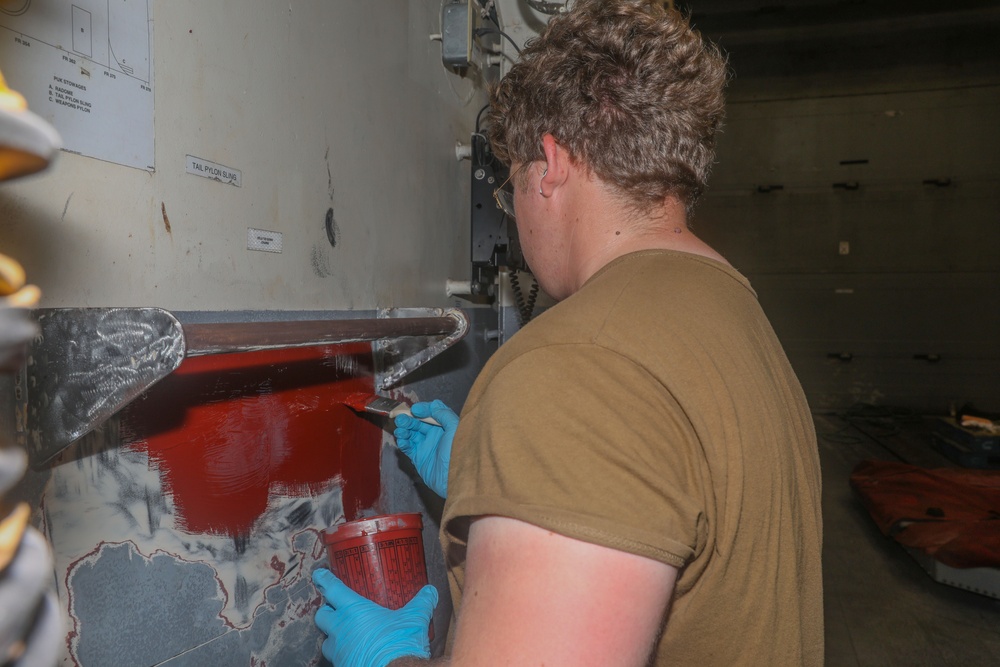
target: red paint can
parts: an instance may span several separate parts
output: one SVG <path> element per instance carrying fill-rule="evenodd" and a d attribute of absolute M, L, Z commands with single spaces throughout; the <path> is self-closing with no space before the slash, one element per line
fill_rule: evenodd
<path fill-rule="evenodd" d="M 373 517 L 341 524 L 324 532 L 323 539 L 328 551 L 332 572 L 355 592 L 389 609 L 397 609 L 409 602 L 420 589 L 428 583 L 422 539 L 422 518 L 418 512 Z"/>

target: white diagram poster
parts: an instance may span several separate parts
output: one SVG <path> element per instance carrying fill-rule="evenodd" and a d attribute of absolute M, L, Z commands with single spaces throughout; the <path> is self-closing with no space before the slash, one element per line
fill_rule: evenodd
<path fill-rule="evenodd" d="M 151 0 L 7 0 L 0 4 L 0 67 L 10 87 L 24 95 L 31 110 L 49 121 L 62 135 L 64 148 L 71 152 L 140 169 L 154 170 L 154 121 Z"/>

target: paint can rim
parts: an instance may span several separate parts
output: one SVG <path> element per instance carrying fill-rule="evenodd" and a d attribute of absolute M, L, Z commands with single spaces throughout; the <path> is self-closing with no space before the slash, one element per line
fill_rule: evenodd
<path fill-rule="evenodd" d="M 323 540 L 325 544 L 330 545 L 347 540 L 396 531 L 422 531 L 423 525 L 421 512 L 415 513 L 402 513 L 374 516 L 343 523 L 329 528 L 323 532 Z"/>

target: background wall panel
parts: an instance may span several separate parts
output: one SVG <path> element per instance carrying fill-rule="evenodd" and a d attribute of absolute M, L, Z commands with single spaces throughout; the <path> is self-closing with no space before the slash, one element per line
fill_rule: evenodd
<path fill-rule="evenodd" d="M 1000 245 L 1000 128 L 991 120 L 1000 104 L 1000 87 L 985 85 L 976 87 L 759 101 L 742 98 L 730 104 L 711 189 L 697 213 L 695 228 L 751 279 L 816 409 L 842 409 L 862 400 L 942 413 L 969 403 L 983 410 L 1000 410 L 1000 316 L 1000 262 L 995 251 Z"/>

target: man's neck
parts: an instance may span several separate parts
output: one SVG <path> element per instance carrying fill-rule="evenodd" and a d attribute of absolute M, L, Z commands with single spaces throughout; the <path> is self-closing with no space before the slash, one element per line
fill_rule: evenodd
<path fill-rule="evenodd" d="M 726 259 L 692 233 L 688 227 L 684 205 L 672 198 L 659 208 L 649 214 L 639 216 L 631 213 L 602 191 L 592 198 L 584 197 L 574 215 L 576 219 L 570 249 L 573 254 L 571 265 L 575 267 L 575 291 L 602 268 L 619 257 L 638 251 L 658 249 L 684 252 L 709 258 L 728 265 Z"/>

